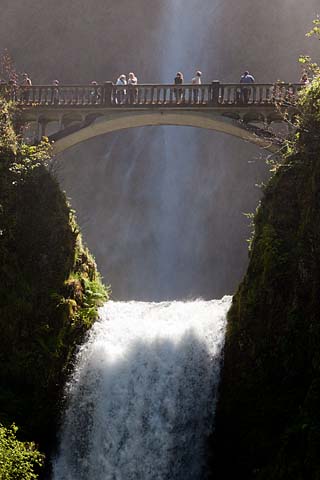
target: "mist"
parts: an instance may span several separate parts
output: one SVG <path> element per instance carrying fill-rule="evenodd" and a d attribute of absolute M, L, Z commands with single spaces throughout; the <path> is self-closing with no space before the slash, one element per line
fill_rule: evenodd
<path fill-rule="evenodd" d="M 148 127 L 110 134 L 88 141 L 69 150 L 57 159 L 57 169 L 60 181 L 78 214 L 78 219 L 88 246 L 94 254 L 106 283 L 112 283 L 113 299 L 158 300 L 195 297 L 212 298 L 234 293 L 248 264 L 247 241 L 251 234 L 249 223 L 245 213 L 254 211 L 261 196 L 259 184 L 268 178 L 264 152 L 242 141 L 216 133 L 190 128 L 164 127 Z M 318 44 L 304 36 L 317 12 L 317 1 L 311 0 L 305 6 L 296 0 L 261 1 L 253 7 L 251 1 L 146 0 L 110 2 L 105 0 L 56 2 L 29 0 L 22 2 L 2 0 L 0 40 L 14 58 L 19 71 L 27 71 L 35 83 L 50 83 L 55 77 L 62 83 L 82 83 L 96 81 L 115 80 L 120 73 L 136 72 L 139 82 L 172 82 L 178 69 L 184 73 L 186 83 L 198 68 L 203 72 L 203 83 L 218 79 L 223 82 L 238 81 L 243 70 L 249 69 L 260 83 L 279 80 L 299 81 L 301 68 L 296 62 L 300 53 L 316 55 Z"/>

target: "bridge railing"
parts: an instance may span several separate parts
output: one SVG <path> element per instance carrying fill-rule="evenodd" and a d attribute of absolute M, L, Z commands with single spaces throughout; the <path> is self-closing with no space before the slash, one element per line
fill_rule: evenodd
<path fill-rule="evenodd" d="M 219 89 L 219 104 L 239 104 L 243 103 L 248 104 L 256 104 L 265 105 L 272 104 L 279 101 L 294 101 L 303 85 L 299 84 L 293 84 L 280 82 L 273 84 L 241 84 L 237 83 L 231 84 L 220 84 Z"/>
<path fill-rule="evenodd" d="M 113 86 L 111 98 L 112 105 L 166 105 L 182 105 L 205 104 L 212 104 L 213 100 L 213 91 L 211 83 L 197 86 L 186 84 L 182 85 L 162 84 L 141 84 L 143 85 L 131 86 Z"/>
<path fill-rule="evenodd" d="M 243 84 L 235 83 L 223 84 L 217 81 L 209 84 L 203 84 L 198 86 L 189 84 L 178 85 L 166 84 L 141 84 L 134 86 L 123 86 L 115 85 L 110 82 L 97 85 L 30 86 L 26 87 L 4 84 L 0 85 L 0 92 L 9 99 L 15 101 L 18 105 L 32 107 L 42 106 L 59 107 L 99 107 L 97 106 L 120 108 L 154 106 L 186 106 L 190 107 L 205 106 L 248 105 L 269 105 L 279 101 L 293 101 L 303 85 L 299 84 L 278 83 L 272 84 Z"/>
<path fill-rule="evenodd" d="M 46 86 L 35 86 L 27 87 L 11 85 L 1 85 L 0 90 L 7 99 L 15 101 L 18 105 L 26 105 L 30 106 L 47 105 L 54 106 L 59 105 L 80 106 L 101 104 L 102 97 L 103 85 L 94 86 L 90 85 Z"/>

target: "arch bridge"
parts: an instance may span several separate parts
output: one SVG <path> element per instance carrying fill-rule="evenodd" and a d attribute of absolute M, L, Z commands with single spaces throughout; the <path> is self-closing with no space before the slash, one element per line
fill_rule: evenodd
<path fill-rule="evenodd" d="M 6 95 L 15 100 L 21 109 L 23 122 L 34 128 L 29 141 L 36 142 L 46 135 L 53 141 L 54 152 L 59 153 L 87 139 L 110 132 L 134 127 L 168 125 L 189 126 L 209 129 L 228 134 L 256 144 L 270 151 L 276 151 L 279 147 L 278 141 L 270 126 L 273 122 L 283 122 L 283 116 L 278 105 L 285 106 L 287 118 L 295 115 L 294 100 L 302 84 L 225 84 L 215 81 L 209 84 L 196 85 L 142 84 L 134 86 L 118 86 L 109 81 L 103 84 L 18 87 L 7 87 Z"/>

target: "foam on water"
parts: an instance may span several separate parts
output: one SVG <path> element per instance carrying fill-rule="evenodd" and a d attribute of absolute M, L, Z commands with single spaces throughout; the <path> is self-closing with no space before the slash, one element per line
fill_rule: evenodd
<path fill-rule="evenodd" d="M 204 478 L 203 468 L 205 464 L 205 441 L 212 427 L 226 322 L 226 313 L 230 305 L 231 297 L 225 297 L 221 300 L 206 301 L 150 303 L 142 302 L 108 302 L 101 310 L 101 319 L 93 326 L 87 341 L 79 351 L 73 376 L 67 386 L 68 405 L 61 434 L 60 453 L 54 464 L 54 480 L 196 480 Z"/>

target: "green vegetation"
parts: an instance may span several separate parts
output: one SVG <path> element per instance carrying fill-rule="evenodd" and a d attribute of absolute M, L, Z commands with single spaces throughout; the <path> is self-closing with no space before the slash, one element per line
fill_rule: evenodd
<path fill-rule="evenodd" d="M 38 478 L 38 476 L 35 472 L 36 466 L 42 466 L 44 457 L 36 450 L 34 442 L 20 442 L 16 437 L 17 428 L 14 424 L 9 428 L 5 428 L 0 423 L 0 476 L 1 480 L 32 480 Z"/>
<path fill-rule="evenodd" d="M 320 340 L 320 172 L 320 77 L 316 74 L 311 84 L 305 87 L 301 93 L 297 105 L 299 112 L 298 129 L 293 140 L 288 143 L 285 157 L 265 189 L 264 197 L 255 217 L 255 230 L 247 273 L 235 296 L 229 313 L 221 391 L 217 414 L 216 449 L 216 461 L 221 478 L 239 478 L 265 480 L 320 480 Z"/>
<path fill-rule="evenodd" d="M 45 141 L 36 147 L 24 144 L 16 133 L 12 123 L 13 109 L 6 101 L 0 99 L 0 302 L 1 349 L 0 354 L 0 422 L 7 426 L 15 422 L 20 428 L 19 432 L 22 439 L 34 439 L 44 451 L 49 448 L 56 432 L 61 408 L 62 391 L 76 347 L 83 339 L 86 332 L 97 317 L 97 309 L 108 297 L 108 290 L 102 284 L 93 258 L 83 245 L 74 214 L 51 171 L 50 162 L 51 148 Z"/>

